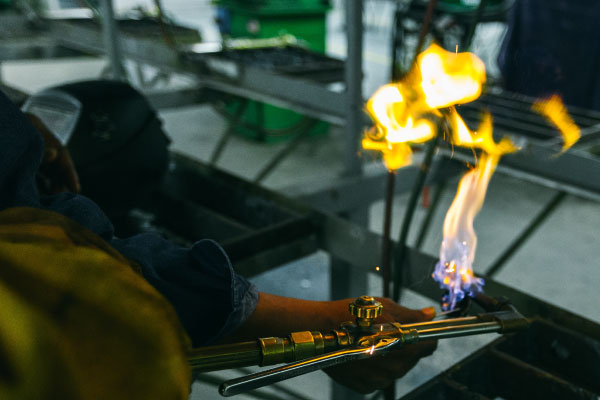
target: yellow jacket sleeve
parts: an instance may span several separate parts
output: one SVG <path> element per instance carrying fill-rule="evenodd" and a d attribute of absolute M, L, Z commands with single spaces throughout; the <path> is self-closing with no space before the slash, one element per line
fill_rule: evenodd
<path fill-rule="evenodd" d="M 95 234 L 60 214 L 31 208 L 12 208 L 0 212 L 0 399 L 161 399 L 187 399 L 189 394 L 190 372 L 185 356 L 189 343 L 170 304 L 135 271 L 136 267 Z"/>

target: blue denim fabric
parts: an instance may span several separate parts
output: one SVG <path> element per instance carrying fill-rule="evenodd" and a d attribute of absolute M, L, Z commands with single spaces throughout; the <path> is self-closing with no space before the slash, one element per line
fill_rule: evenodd
<path fill-rule="evenodd" d="M 190 248 L 181 248 L 155 234 L 143 234 L 124 239 L 115 238 L 112 223 L 97 205 L 86 197 L 70 193 L 40 198 L 35 183 L 35 174 L 41 162 L 43 151 L 43 144 L 39 134 L 20 111 L 0 92 L 0 211 L 9 207 L 26 206 L 47 209 L 69 217 L 97 234 L 125 256 L 139 264 L 145 279 L 170 301 L 195 346 L 212 343 L 238 328 L 254 312 L 258 299 L 258 290 L 244 278 L 236 274 L 224 250 L 213 240 L 200 240 Z"/>
<path fill-rule="evenodd" d="M 562 96 L 566 104 L 600 110 L 600 30 L 597 25 L 600 15 L 600 3 L 596 0 L 516 0 L 508 19 L 508 30 L 503 42 L 498 61 L 506 89 L 535 97 L 544 97 L 557 93 Z"/>

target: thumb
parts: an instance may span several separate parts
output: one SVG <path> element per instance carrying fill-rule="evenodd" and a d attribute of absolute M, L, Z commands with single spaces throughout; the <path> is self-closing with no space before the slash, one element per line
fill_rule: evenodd
<path fill-rule="evenodd" d="M 436 313 L 435 308 L 433 307 L 428 307 L 420 310 L 419 310 L 422 315 L 423 316 L 422 321 L 427 321 L 431 320 L 435 317 Z"/>

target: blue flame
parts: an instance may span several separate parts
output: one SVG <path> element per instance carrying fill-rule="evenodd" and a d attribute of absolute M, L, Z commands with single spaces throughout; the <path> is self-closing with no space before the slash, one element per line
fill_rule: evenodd
<path fill-rule="evenodd" d="M 436 265 L 435 269 L 432 275 L 434 280 L 440 283 L 440 287 L 448 290 L 447 294 L 442 297 L 442 309 L 446 311 L 454 309 L 459 302 L 467 296 L 472 296 L 483 291 L 484 280 L 474 276 L 469 255 L 470 248 L 465 241 L 461 242 L 455 239 L 445 239 L 442 243 L 441 259 Z"/>

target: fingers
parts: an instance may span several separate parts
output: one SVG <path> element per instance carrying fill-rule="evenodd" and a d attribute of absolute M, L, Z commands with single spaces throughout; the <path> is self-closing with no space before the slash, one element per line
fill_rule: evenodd
<path fill-rule="evenodd" d="M 379 322 L 389 322 L 393 321 L 403 323 L 411 323 L 431 320 L 435 315 L 435 307 L 429 307 L 419 310 L 415 310 L 406 308 L 399 305 L 390 299 L 386 298 L 378 298 L 377 300 L 381 302 L 383 306 L 383 316 Z"/>
<path fill-rule="evenodd" d="M 383 356 L 378 356 L 365 360 L 351 362 L 335 367 L 326 369 L 325 372 L 334 380 L 360 393 L 366 394 L 376 390 L 383 389 L 387 387 L 397 379 L 403 376 L 418 363 L 420 359 L 431 354 L 436 349 L 437 342 L 424 342 L 405 346 L 406 347 L 393 351 Z"/>
<path fill-rule="evenodd" d="M 344 364 L 324 371 L 334 380 L 358 392 L 366 394 L 376 390 L 386 388 L 397 379 L 403 376 L 418 363 L 421 358 L 431 355 L 437 347 L 437 341 L 427 341 L 408 345 L 394 350 L 383 356 L 376 356 L 369 359 Z M 401 306 L 387 298 L 377 298 L 383 305 L 383 314 L 376 322 L 390 322 L 411 323 L 431 320 L 435 315 L 435 309 L 430 307 L 419 310 L 413 310 Z"/>

